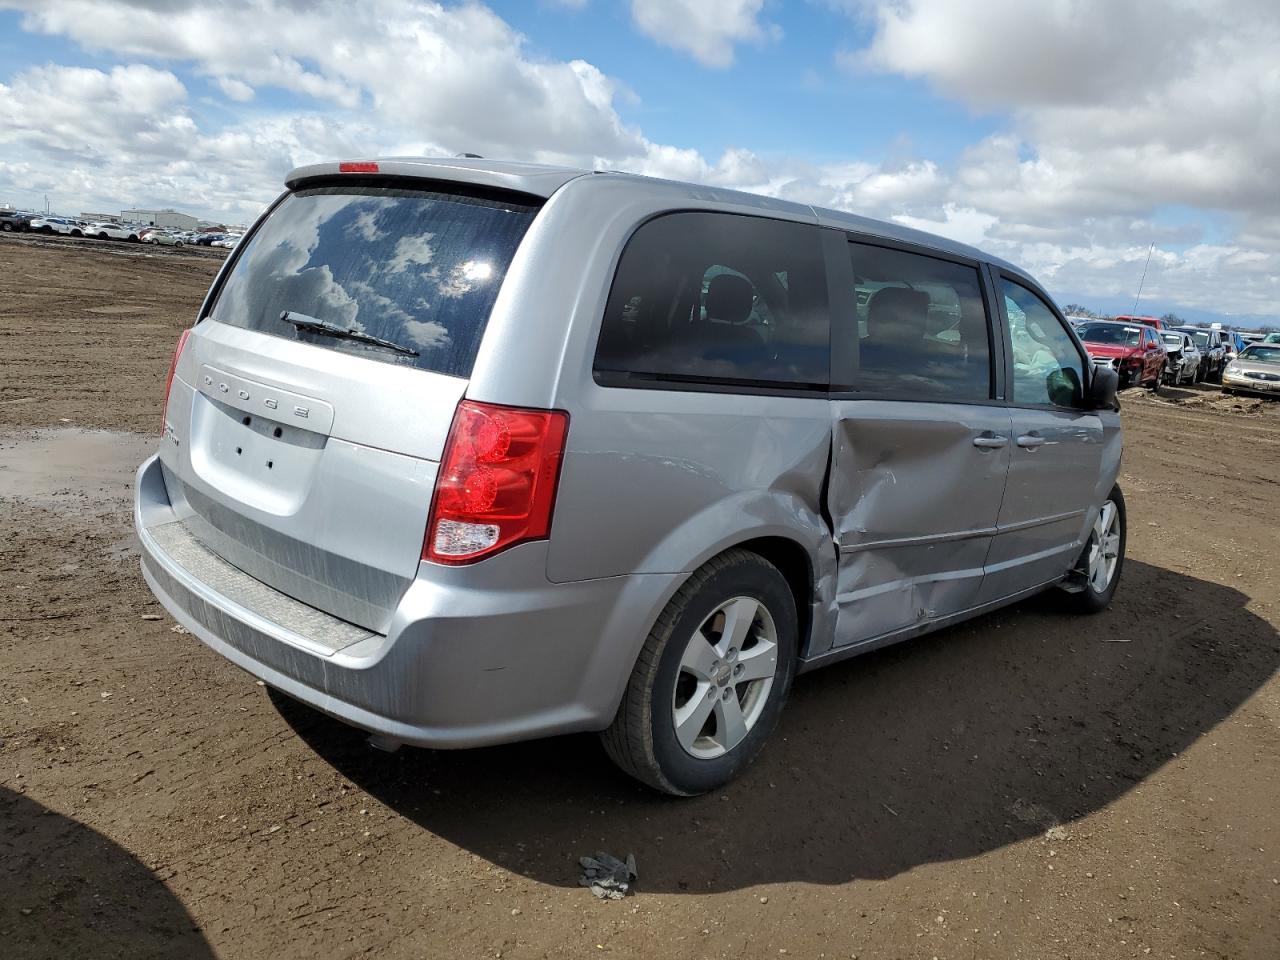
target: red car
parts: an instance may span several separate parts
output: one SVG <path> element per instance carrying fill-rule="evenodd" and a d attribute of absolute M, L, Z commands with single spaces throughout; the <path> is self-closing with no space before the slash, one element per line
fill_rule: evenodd
<path fill-rule="evenodd" d="M 1132 324 L 1141 324 L 1149 326 L 1161 331 L 1170 330 L 1171 326 L 1169 322 L 1160 318 L 1149 316 L 1121 315 L 1113 318 L 1115 322 L 1120 322 Z"/>
<path fill-rule="evenodd" d="M 1142 384 L 1158 392 L 1166 362 L 1166 352 L 1155 327 L 1144 322 L 1092 321 L 1077 326 L 1076 331 L 1094 363 L 1111 365 L 1119 374 L 1121 387 Z"/>

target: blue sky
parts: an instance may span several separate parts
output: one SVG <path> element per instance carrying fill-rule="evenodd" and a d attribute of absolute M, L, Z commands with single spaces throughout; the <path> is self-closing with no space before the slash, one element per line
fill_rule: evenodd
<path fill-rule="evenodd" d="M 303 19 L 289 0 L 171 1 L 160 10 L 125 0 L 0 0 L 0 202 L 38 206 L 46 193 L 63 212 L 163 203 L 221 220 L 249 220 L 277 190 L 289 166 L 322 158 L 383 152 L 462 152 L 629 170 L 767 193 L 899 221 L 978 245 L 1032 269 L 1059 299 L 1128 307 L 1150 243 L 1157 243 L 1144 300 L 1153 311 L 1180 310 L 1245 321 L 1274 321 L 1280 312 L 1280 204 L 1271 179 L 1280 165 L 1279 9 L 1261 0 L 1167 0 L 1158 19 L 1141 0 L 1079 0 L 1069 5 L 990 0 L 967 6 L 943 0 L 563 0 L 480 4 L 413 0 L 316 1 Z"/>

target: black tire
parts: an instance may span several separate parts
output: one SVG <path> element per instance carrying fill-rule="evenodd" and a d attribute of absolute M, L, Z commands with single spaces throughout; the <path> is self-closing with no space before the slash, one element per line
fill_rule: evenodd
<path fill-rule="evenodd" d="M 45 234 L 52 234 L 53 230 L 51 226 L 47 225 L 43 225 L 42 227 L 38 228 L 36 232 L 39 232 Z"/>
<path fill-rule="evenodd" d="M 103 232 L 99 232 L 97 235 L 97 238 L 103 241 L 109 239 L 107 233 Z"/>
<path fill-rule="evenodd" d="M 70 232 L 70 236 L 77 238 L 83 238 L 84 234 L 78 229 L 74 229 Z"/>
<path fill-rule="evenodd" d="M 12 232 L 14 228 L 11 223 L 6 222 L 0 225 L 0 230 L 7 232 Z"/>
<path fill-rule="evenodd" d="M 1064 602 L 1069 612 L 1080 614 L 1097 614 L 1108 606 L 1114 596 L 1122 575 L 1127 543 L 1127 516 L 1123 493 L 1117 483 L 1109 495 L 1108 500 L 1116 505 L 1119 540 L 1119 547 L 1115 570 L 1105 590 L 1095 590 L 1086 577 L 1079 572 L 1088 568 L 1088 559 L 1095 538 L 1092 532 L 1069 579 L 1083 587 L 1079 592 L 1065 593 Z"/>
<path fill-rule="evenodd" d="M 691 797 L 717 788 L 737 776 L 753 760 L 776 725 L 795 674 L 798 630 L 795 601 L 785 578 L 772 564 L 754 552 L 736 548 L 717 556 L 689 577 L 658 618 L 645 641 L 612 724 L 600 736 L 607 754 L 627 773 L 663 793 Z M 721 756 L 709 759 L 698 758 L 686 751 L 677 738 L 672 708 L 681 671 L 680 666 L 689 640 L 718 606 L 738 596 L 747 596 L 761 603 L 772 617 L 778 644 L 776 673 L 760 714 L 743 739 Z"/>

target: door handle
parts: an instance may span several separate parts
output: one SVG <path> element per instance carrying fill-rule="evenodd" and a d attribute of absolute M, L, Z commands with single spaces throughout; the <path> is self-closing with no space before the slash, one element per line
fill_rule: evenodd
<path fill-rule="evenodd" d="M 972 442 L 974 446 L 983 449 L 998 449 L 1007 446 L 1009 437 L 988 434 L 974 437 Z"/>
<path fill-rule="evenodd" d="M 1038 447 L 1046 442 L 1045 438 L 1034 433 L 1020 436 L 1016 440 L 1018 446 L 1027 449 L 1033 449 Z"/>

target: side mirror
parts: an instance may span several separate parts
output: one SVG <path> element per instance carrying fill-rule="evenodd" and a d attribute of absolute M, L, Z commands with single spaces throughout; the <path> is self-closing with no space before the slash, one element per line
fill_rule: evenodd
<path fill-rule="evenodd" d="M 1091 409 L 1099 410 L 1104 409 L 1117 409 L 1116 396 L 1119 385 L 1119 376 L 1117 371 L 1109 367 L 1095 367 L 1091 376 L 1089 386 L 1089 405 Z"/>

